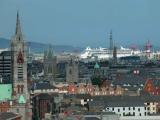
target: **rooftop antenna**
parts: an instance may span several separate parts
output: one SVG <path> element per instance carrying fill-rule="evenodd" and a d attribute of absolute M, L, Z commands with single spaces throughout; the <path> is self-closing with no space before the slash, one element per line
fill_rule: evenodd
<path fill-rule="evenodd" d="M 109 38 L 110 44 L 109 48 L 111 52 L 112 50 L 113 52 L 113 41 L 112 30 L 110 30 Z"/>
<path fill-rule="evenodd" d="M 151 50 L 152 46 L 152 45 L 149 40 L 148 40 L 145 46 L 145 50 Z"/>

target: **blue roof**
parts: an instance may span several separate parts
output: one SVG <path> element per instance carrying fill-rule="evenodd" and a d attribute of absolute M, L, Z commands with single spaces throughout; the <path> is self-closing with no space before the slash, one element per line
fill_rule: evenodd
<path fill-rule="evenodd" d="M 0 84 L 0 101 L 9 100 L 11 100 L 12 96 L 12 84 Z"/>
<path fill-rule="evenodd" d="M 99 69 L 100 67 L 98 63 L 96 61 L 96 64 L 94 66 L 95 69 Z"/>
<path fill-rule="evenodd" d="M 20 95 L 19 100 L 18 98 L 18 103 L 24 103 L 22 104 L 26 103 L 26 101 L 23 95 Z"/>

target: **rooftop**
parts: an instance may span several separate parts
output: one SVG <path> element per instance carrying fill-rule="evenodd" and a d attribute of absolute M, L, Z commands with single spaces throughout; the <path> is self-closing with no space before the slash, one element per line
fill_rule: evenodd
<path fill-rule="evenodd" d="M 22 117 L 20 115 L 10 112 L 1 112 L 0 115 L 0 120 L 6 120 L 10 119 Z"/>

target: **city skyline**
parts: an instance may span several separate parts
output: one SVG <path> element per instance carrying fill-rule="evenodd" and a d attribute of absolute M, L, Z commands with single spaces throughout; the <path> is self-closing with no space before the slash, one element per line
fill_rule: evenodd
<path fill-rule="evenodd" d="M 65 1 L 62 3 L 58 1 L 52 1 L 48 0 L 39 2 L 28 0 L 10 0 L 6 1 L 2 0 L 0 7 L 0 12 L 2 19 L 0 23 L 0 73 L 0 120 L 90 120 L 160 120 L 160 55 L 158 30 L 158 15 L 155 11 L 156 7 L 152 8 L 149 2 L 140 2 L 136 1 L 132 2 L 126 1 L 124 6 L 121 2 L 109 1 L 92 1 L 90 6 L 88 2 L 80 1 L 76 2 L 72 0 Z M 81 51 L 82 46 L 88 45 L 92 46 Z M 130 49 L 125 47 L 131 43 Z M 103 46 L 98 48 L 93 48 L 93 46 Z M 109 10 L 106 14 L 103 12 Z M 4 44 L 8 45 L 7 49 Z M 145 6 L 142 10 L 141 6 Z M 146 39 L 147 35 L 150 39 Z M 138 44 L 137 48 L 134 44 Z M 135 49 L 141 47 L 143 49 Z M 117 5 L 114 3 L 121 3 Z M 107 49 L 102 47 L 109 47 Z M 155 51 L 155 45 L 157 48 Z"/>
<path fill-rule="evenodd" d="M 100 46 L 109 47 L 109 33 L 111 29 L 113 32 L 113 40 L 115 40 L 117 45 L 145 44 L 147 40 L 150 40 L 154 45 L 158 45 L 160 37 L 158 33 L 160 26 L 158 22 L 160 18 L 160 15 L 158 15 L 159 8 L 158 7 L 158 0 L 154 1 L 147 0 L 137 1 L 139 0 L 132 1 L 124 0 L 123 2 L 112 0 L 114 1 L 106 0 L 99 1 L 95 0 L 81 1 L 75 1 L 71 0 L 62 2 L 55 0 L 42 1 L 38 1 L 27 0 L 29 1 L 21 0 L 22 1 L 17 0 L 13 1 L 9 0 L 2 0 L 0 6 L 0 13 L 1 17 L 0 28 L 0 37 L 10 39 L 13 34 L 15 27 L 15 20 L 17 9 L 20 14 L 21 23 L 22 27 L 22 31 L 27 41 L 31 41 L 43 43 L 50 43 L 54 45 L 70 45 L 82 47 L 87 46 L 91 46 L 96 47 Z"/>

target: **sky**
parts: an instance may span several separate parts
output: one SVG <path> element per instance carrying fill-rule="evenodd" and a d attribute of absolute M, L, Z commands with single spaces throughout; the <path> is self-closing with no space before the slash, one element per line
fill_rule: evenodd
<path fill-rule="evenodd" d="M 128 46 L 133 45 L 141 45 L 145 44 L 149 39 L 152 44 L 157 46 L 160 45 L 160 12 L 160 0 L 0 0 L 0 37 L 10 39 L 14 34 L 15 30 L 16 14 L 17 10 L 19 11 L 21 22 L 22 29 L 24 36 L 27 41 L 31 41 L 50 44 L 57 45 L 70 45 L 79 47 L 83 47 L 87 46 L 96 47 L 102 46 L 103 47 L 109 47 L 109 33 L 112 29 L 113 35 L 113 39 L 117 45 Z"/>

